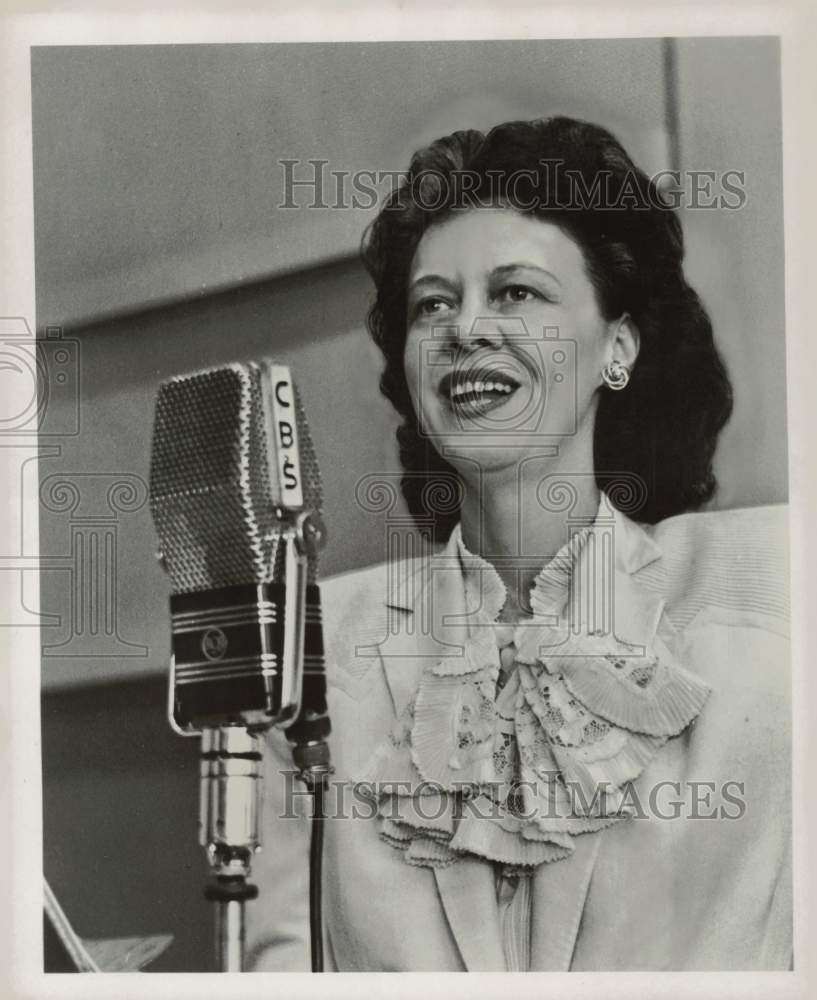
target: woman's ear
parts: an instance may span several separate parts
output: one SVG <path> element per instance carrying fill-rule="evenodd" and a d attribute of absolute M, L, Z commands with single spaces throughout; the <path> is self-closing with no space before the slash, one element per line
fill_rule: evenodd
<path fill-rule="evenodd" d="M 611 358 L 623 364 L 632 369 L 638 355 L 640 346 L 640 335 L 637 327 L 628 313 L 624 313 L 620 319 L 614 324 L 611 345 Z"/>

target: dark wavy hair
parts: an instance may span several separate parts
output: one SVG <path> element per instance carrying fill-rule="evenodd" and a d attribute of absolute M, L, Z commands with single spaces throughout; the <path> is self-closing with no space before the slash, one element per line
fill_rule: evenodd
<path fill-rule="evenodd" d="M 420 431 L 405 375 L 408 275 L 415 250 L 425 231 L 460 210 L 496 203 L 556 224 L 580 246 L 601 314 L 610 321 L 627 312 L 639 330 L 641 347 L 626 391 L 602 389 L 594 429 L 595 479 L 616 504 L 616 491 L 609 488 L 610 479 L 640 483 L 635 508 L 630 490 L 628 513 L 647 523 L 697 508 L 711 498 L 717 486 L 712 466 L 718 435 L 732 412 L 732 391 L 725 367 L 715 346 L 708 313 L 683 275 L 684 244 L 681 223 L 654 183 L 632 160 L 612 134 L 597 125 L 564 117 L 500 124 L 486 134 L 473 130 L 456 132 L 417 152 L 399 186 L 389 196 L 363 237 L 362 256 L 377 289 L 367 326 L 386 360 L 379 387 L 404 420 L 396 433 L 403 470 L 402 489 L 412 516 L 434 524 L 438 537 L 447 537 L 459 517 L 459 504 L 435 505 L 433 484 L 446 484 L 441 493 L 450 497 L 454 471 Z"/>

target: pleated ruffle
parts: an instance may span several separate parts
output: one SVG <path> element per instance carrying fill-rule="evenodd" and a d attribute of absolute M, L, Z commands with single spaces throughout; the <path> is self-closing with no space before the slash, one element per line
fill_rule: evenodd
<path fill-rule="evenodd" d="M 404 853 L 407 863 L 434 867 L 452 864 L 467 854 L 503 863 L 508 871 L 529 874 L 536 866 L 568 857 L 574 851 L 573 836 L 595 832 L 630 816 L 624 787 L 638 777 L 667 740 L 682 732 L 700 712 L 710 689 L 679 662 L 656 634 L 640 646 L 578 627 L 569 599 L 571 576 L 591 528 L 586 528 L 561 549 L 537 577 L 531 595 L 533 618 L 514 628 L 515 663 L 505 686 L 499 688 L 500 656 L 496 636 L 509 630 L 495 621 L 505 601 L 505 588 L 494 569 L 459 543 L 470 628 L 463 655 L 444 657 L 424 670 L 413 698 L 371 759 L 364 775 L 374 791 L 381 838 Z"/>

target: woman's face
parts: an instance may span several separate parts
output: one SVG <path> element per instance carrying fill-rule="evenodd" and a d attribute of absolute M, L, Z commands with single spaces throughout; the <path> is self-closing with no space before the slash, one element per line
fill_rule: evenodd
<path fill-rule="evenodd" d="M 426 231 L 417 248 L 409 274 L 407 333 L 404 360 L 408 387 L 424 433 L 430 436 L 438 452 L 463 472 L 476 461 L 482 468 L 514 464 L 534 450 L 540 454 L 568 438 L 591 429 L 602 368 L 613 357 L 631 365 L 638 344 L 628 320 L 609 322 L 601 316 L 580 247 L 557 226 L 506 208 L 481 208 L 455 215 Z"/>

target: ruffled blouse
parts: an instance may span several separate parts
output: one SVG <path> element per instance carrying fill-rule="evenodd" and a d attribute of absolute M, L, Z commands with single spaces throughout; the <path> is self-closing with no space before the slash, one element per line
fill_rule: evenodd
<path fill-rule="evenodd" d="M 537 866 L 570 857 L 576 836 L 592 834 L 631 815 L 625 792 L 667 740 L 681 733 L 700 711 L 709 692 L 708 686 L 677 662 L 658 634 L 649 647 L 631 645 L 589 623 L 581 598 L 591 582 L 581 577 L 597 562 L 580 558 L 595 525 L 581 527 L 537 575 L 530 594 L 532 617 L 510 625 L 499 621 L 507 590 L 492 564 L 467 550 L 458 524 L 454 540 L 462 569 L 469 632 L 463 649 L 425 667 L 415 693 L 371 759 L 366 774 L 376 791 L 380 837 L 404 853 L 406 863 L 433 867 L 451 865 L 471 854 L 496 863 L 504 880 L 530 876 Z M 507 895 L 507 884 L 498 882 L 499 899 Z"/>

